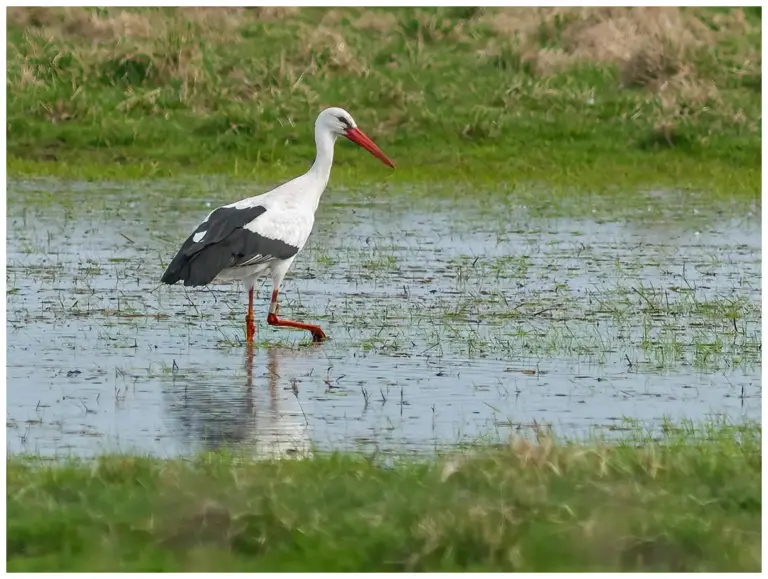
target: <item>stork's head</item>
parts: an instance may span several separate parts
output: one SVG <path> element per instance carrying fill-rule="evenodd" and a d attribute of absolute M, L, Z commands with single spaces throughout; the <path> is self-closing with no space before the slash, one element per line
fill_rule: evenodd
<path fill-rule="evenodd" d="M 385 164 L 393 168 L 395 167 L 393 162 L 385 155 L 377 145 L 358 128 L 356 123 L 350 114 L 342 108 L 336 107 L 331 107 L 322 111 L 317 118 L 316 123 L 316 132 L 324 131 L 336 136 L 343 136 L 367 150 Z"/>

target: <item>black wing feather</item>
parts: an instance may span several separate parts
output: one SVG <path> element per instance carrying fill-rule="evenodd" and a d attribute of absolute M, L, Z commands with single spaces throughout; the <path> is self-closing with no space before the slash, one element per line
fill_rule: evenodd
<path fill-rule="evenodd" d="M 183 280 L 185 286 L 199 286 L 208 284 L 224 269 L 241 265 L 251 265 L 274 259 L 287 259 L 298 253 L 298 248 L 279 240 L 269 238 L 242 228 L 268 210 L 262 206 L 240 209 L 229 207 L 222 207 L 217 209 L 189 236 L 167 268 L 161 279 L 162 283 L 171 284 Z M 204 231 L 206 235 L 198 242 L 193 241 L 194 236 Z"/>

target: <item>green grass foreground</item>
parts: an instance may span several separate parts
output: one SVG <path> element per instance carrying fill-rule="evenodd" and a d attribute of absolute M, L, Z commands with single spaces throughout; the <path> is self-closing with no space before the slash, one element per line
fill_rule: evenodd
<path fill-rule="evenodd" d="M 8 9 L 7 138 L 9 173 L 85 178 L 142 178 L 204 172 L 279 180 L 305 170 L 314 155 L 313 122 L 320 109 L 332 105 L 347 107 L 360 124 L 399 165 L 393 173 L 362 152 L 346 148 L 337 155 L 336 182 L 358 180 L 540 182 L 587 188 L 654 186 L 710 190 L 759 198 L 761 182 L 761 8 L 508 8 L 404 8 L 390 9 L 200 8 L 37 8 Z"/>
<path fill-rule="evenodd" d="M 758 571 L 761 567 L 761 427 L 757 425 L 671 428 L 659 439 L 634 434 L 618 443 L 556 441 L 544 435 L 535 443 L 518 440 L 508 445 L 472 449 L 428 461 L 397 459 L 387 467 L 355 454 L 332 454 L 308 459 L 258 462 L 240 457 L 209 453 L 191 461 L 115 456 L 82 463 L 50 464 L 38 459 L 10 458 L 7 465 L 7 547 L 9 571 L 258 571 L 262 570 L 333 571 L 464 570 L 565 571 L 577 570 Z"/>

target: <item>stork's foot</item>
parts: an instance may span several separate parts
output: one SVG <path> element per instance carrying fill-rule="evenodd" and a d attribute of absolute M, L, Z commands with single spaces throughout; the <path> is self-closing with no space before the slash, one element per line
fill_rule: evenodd
<path fill-rule="evenodd" d="M 267 322 L 270 325 L 280 327 L 289 327 L 297 329 L 302 329 L 308 331 L 312 334 L 312 341 L 315 343 L 319 343 L 326 340 L 327 336 L 319 326 L 290 320 L 283 320 L 278 318 L 276 314 L 272 313 L 268 313 Z"/>
<path fill-rule="evenodd" d="M 327 337 L 323 330 L 317 327 L 312 332 L 312 339 L 313 343 L 320 343 L 326 340 Z"/>

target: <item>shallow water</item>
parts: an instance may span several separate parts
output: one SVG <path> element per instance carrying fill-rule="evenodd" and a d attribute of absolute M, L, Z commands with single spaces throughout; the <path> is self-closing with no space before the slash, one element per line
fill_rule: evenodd
<path fill-rule="evenodd" d="M 545 196 L 491 193 L 425 195 L 392 189 L 382 193 L 330 190 L 323 199 L 314 233 L 282 288 L 281 315 L 320 324 L 332 340 L 312 346 L 303 333 L 265 326 L 269 286 L 260 293 L 258 342 L 251 351 L 243 345 L 246 296 L 237 283 L 198 289 L 159 285 L 159 275 L 181 242 L 212 207 L 250 194 L 242 187 L 223 190 L 214 183 L 191 190 L 183 183 L 96 184 L 11 181 L 9 185 L 7 257 L 7 443 L 9 452 L 88 455 L 117 449 L 173 456 L 230 445 L 258 454 L 289 453 L 315 447 L 420 453 L 481 437 L 499 440 L 536 422 L 568 435 L 581 435 L 594 428 L 621 431 L 629 417 L 655 429 L 666 419 L 760 418 L 761 278 L 760 220 L 756 208 L 706 206 L 671 192 L 650 192 L 625 203 L 589 197 L 555 210 Z"/>

